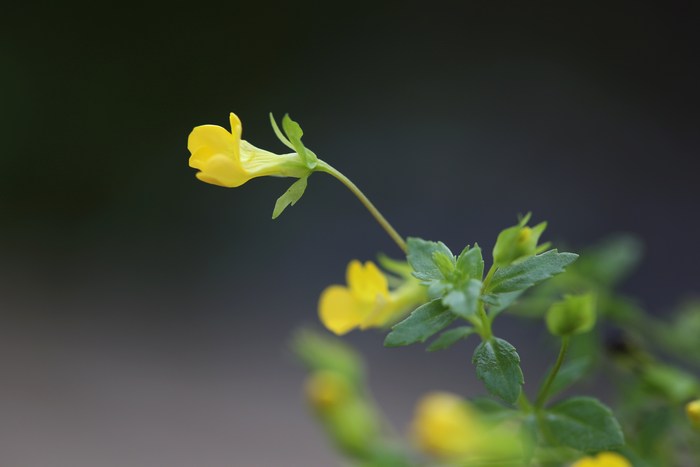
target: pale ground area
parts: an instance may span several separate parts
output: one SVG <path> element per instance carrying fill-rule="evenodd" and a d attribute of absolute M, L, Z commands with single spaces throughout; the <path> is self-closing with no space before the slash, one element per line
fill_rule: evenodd
<path fill-rule="evenodd" d="M 199 356 L 188 361 L 158 357 L 146 349 L 114 350 L 96 348 L 89 352 L 76 347 L 49 347 L 39 342 L 3 340 L 0 344 L 0 415 L 0 467 L 117 467 L 330 466 L 338 464 L 312 420 L 308 417 L 296 384 L 301 377 L 299 369 L 283 358 L 257 360 L 256 366 L 266 372 L 246 367 L 244 358 L 234 356 L 228 364 L 222 359 L 207 365 Z"/>
<path fill-rule="evenodd" d="M 217 285 L 210 287 L 222 292 L 205 304 L 200 293 L 190 304 L 186 294 L 154 297 L 145 291 L 123 290 L 124 284 L 110 279 L 104 286 L 80 284 L 67 291 L 61 284 L 33 295 L 12 287 L 12 281 L 0 283 L 0 467 L 330 467 L 342 465 L 314 420 L 309 415 L 301 393 L 306 373 L 287 351 L 290 333 L 302 323 L 316 323 L 313 305 L 300 309 L 288 309 L 297 298 L 265 294 L 253 305 L 254 291 L 245 292 L 251 302 L 229 305 L 231 291 Z M 441 353 L 426 353 L 423 346 L 394 349 L 382 348 L 382 333 L 369 332 L 349 334 L 344 340 L 360 349 L 369 365 L 372 391 L 399 432 L 406 433 L 416 401 L 429 390 L 442 389 L 472 396 L 484 393 L 482 385 L 475 379 L 471 358 L 476 339 Z M 530 361 L 540 349 L 533 349 L 531 337 L 516 323 L 510 328 L 498 327 L 521 352 L 524 361 Z M 530 381 L 536 382 L 543 367 L 537 368 Z"/>

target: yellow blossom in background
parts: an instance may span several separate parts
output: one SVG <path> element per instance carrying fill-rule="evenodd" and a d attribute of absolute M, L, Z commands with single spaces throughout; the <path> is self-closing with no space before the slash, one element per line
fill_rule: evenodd
<path fill-rule="evenodd" d="M 632 467 L 632 464 L 623 456 L 614 452 L 602 452 L 594 456 L 589 456 L 581 459 L 574 463 L 571 467 Z"/>
<path fill-rule="evenodd" d="M 700 398 L 690 402 L 686 406 L 686 412 L 687 416 L 694 428 L 700 430 Z"/>
<path fill-rule="evenodd" d="M 438 458 L 467 464 L 485 462 L 489 465 L 520 465 L 522 461 L 523 445 L 517 430 L 507 424 L 499 424 L 487 423 L 476 410 L 468 402 L 456 395 L 445 392 L 434 392 L 426 395 L 419 401 L 411 427 L 413 442 L 424 452 Z"/>
<path fill-rule="evenodd" d="M 352 393 L 351 385 L 347 378 L 337 372 L 329 371 L 320 371 L 311 375 L 307 381 L 306 386 L 306 392 L 307 398 L 312 406 L 318 410 L 323 410 L 332 408 L 337 406 L 350 397 Z"/>
<path fill-rule="evenodd" d="M 231 132 L 217 125 L 204 125 L 195 127 L 188 137 L 188 149 L 191 154 L 189 161 L 190 167 L 198 169 L 197 178 L 207 183 L 227 187 L 238 187 L 253 178 L 263 176 L 295 177 L 300 178 L 308 175 L 311 171 L 303 162 L 297 153 L 279 155 L 260 149 L 241 139 L 242 128 L 240 119 L 232 112 L 230 118 Z"/>
<path fill-rule="evenodd" d="M 384 327 L 394 322 L 403 312 L 420 303 L 425 299 L 425 288 L 412 279 L 407 279 L 404 285 L 390 292 L 387 278 L 372 261 L 368 261 L 363 264 L 359 260 L 354 260 L 349 263 L 346 273 L 347 286 L 337 285 L 332 285 L 326 288 L 322 293 L 319 300 L 319 317 L 324 326 L 339 336 L 356 328 L 365 329 L 372 327 Z"/>
<path fill-rule="evenodd" d="M 480 427 L 472 411 L 461 398 L 450 393 L 434 392 L 425 396 L 418 404 L 412 426 L 412 432 L 413 438 L 420 449 L 438 457 L 454 457 L 470 454 L 474 449 L 480 431 Z"/>

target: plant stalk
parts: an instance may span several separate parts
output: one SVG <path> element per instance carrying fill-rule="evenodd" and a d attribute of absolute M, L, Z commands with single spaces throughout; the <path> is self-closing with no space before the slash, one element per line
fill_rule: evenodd
<path fill-rule="evenodd" d="M 319 160 L 315 171 L 319 171 L 324 172 L 334 177 L 346 186 L 360 201 L 403 252 L 407 254 L 407 246 L 405 241 L 374 205 L 352 181 L 330 165 L 323 161 Z"/>
<path fill-rule="evenodd" d="M 569 346 L 570 336 L 562 336 L 562 344 L 554 367 L 548 376 L 545 382 L 540 390 L 535 402 L 535 408 L 538 409 L 542 408 L 547 399 L 550 388 L 563 363 Z"/>

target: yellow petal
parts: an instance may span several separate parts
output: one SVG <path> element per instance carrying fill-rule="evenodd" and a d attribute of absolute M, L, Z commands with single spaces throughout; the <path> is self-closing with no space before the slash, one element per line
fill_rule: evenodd
<path fill-rule="evenodd" d="M 571 467 L 632 467 L 632 464 L 623 456 L 614 452 L 602 452 L 593 457 L 585 457 L 574 463 Z"/>
<path fill-rule="evenodd" d="M 239 146 L 239 137 L 236 137 L 220 126 L 214 125 L 203 125 L 194 128 L 190 134 L 188 140 L 188 150 L 193 154 L 203 147 L 211 148 L 214 152 L 226 154 L 238 158 Z"/>
<path fill-rule="evenodd" d="M 360 329 L 364 330 L 368 328 L 377 327 L 384 327 L 393 322 L 397 311 L 390 297 L 385 297 L 381 295 L 377 295 L 373 306 L 370 313 L 367 316 L 359 325 Z"/>
<path fill-rule="evenodd" d="M 190 166 L 201 170 L 196 174 L 197 178 L 207 183 L 225 187 L 236 187 L 241 185 L 246 182 L 249 178 L 241 169 L 237 161 L 230 158 L 225 155 L 217 153 L 213 153 L 209 148 L 202 148 L 190 157 Z"/>
<path fill-rule="evenodd" d="M 599 467 L 632 467 L 632 464 L 623 456 L 617 453 L 613 452 L 603 452 L 598 454 L 597 458 Z"/>
<path fill-rule="evenodd" d="M 335 285 L 326 288 L 322 293 L 319 302 L 319 317 L 324 326 L 336 334 L 341 335 L 346 333 L 358 326 L 361 321 L 365 318 L 366 312 L 353 296 L 350 292 L 348 288 Z"/>
<path fill-rule="evenodd" d="M 210 159 L 218 153 L 207 147 L 203 147 L 192 153 L 189 159 L 189 166 L 193 168 L 203 170 L 206 166 Z"/>
<path fill-rule="evenodd" d="M 386 278 L 372 261 L 367 261 L 363 266 L 358 260 L 354 260 L 348 265 L 347 272 L 347 280 L 348 286 L 353 295 L 359 300 L 366 302 L 375 302 L 378 296 L 384 297 L 388 297 L 388 283 Z"/>
<path fill-rule="evenodd" d="M 230 120 L 231 132 L 234 137 L 239 141 L 242 133 L 242 127 L 241 122 L 237 115 L 232 112 L 230 114 Z"/>
<path fill-rule="evenodd" d="M 440 457 L 451 457 L 471 453 L 478 444 L 476 437 L 482 430 L 474 416 L 462 400 L 451 393 L 435 392 L 425 396 L 418 404 L 412 427 L 414 439 L 424 451 Z"/>
<path fill-rule="evenodd" d="M 599 464 L 598 464 L 596 459 L 592 457 L 585 457 L 572 464 L 571 467 L 599 467 Z"/>
<path fill-rule="evenodd" d="M 693 426 L 700 428 L 700 399 L 697 399 L 690 402 L 686 405 L 686 413 L 688 418 Z"/>

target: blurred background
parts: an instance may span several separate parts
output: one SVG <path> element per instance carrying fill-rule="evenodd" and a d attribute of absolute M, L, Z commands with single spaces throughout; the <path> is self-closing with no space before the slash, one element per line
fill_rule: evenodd
<path fill-rule="evenodd" d="M 338 464 L 321 431 L 307 415 L 300 389 L 305 375 L 288 350 L 289 334 L 300 325 L 316 325 L 316 297 L 327 284 L 342 282 L 349 258 L 372 259 L 378 250 L 397 257 L 400 252 L 346 188 L 323 174 L 312 176 L 305 198 L 275 221 L 270 219 L 274 202 L 292 181 L 283 179 L 255 179 L 238 189 L 225 189 L 198 182 L 187 165 L 186 138 L 193 127 L 205 123 L 227 126 L 230 110 L 242 117 L 245 138 L 261 148 L 284 152 L 269 126 L 267 112 L 288 113 L 305 128 L 305 144 L 355 181 L 402 234 L 444 240 L 454 251 L 477 240 L 488 252 L 501 229 L 513 224 L 518 213 L 533 211 L 533 221 L 549 220 L 546 238 L 576 251 L 615 232 L 635 232 L 646 246 L 645 262 L 624 288 L 660 317 L 680 299 L 700 291 L 698 240 L 700 116 L 699 8 L 694 2 L 433 2 L 413 6 L 405 2 L 229 2 L 216 4 L 57 3 L 5 5 L 0 24 L 0 133 L 2 144 L 0 186 L 0 462 L 3 467 L 116 467 L 325 466 Z M 446 389 L 469 395 L 484 393 L 471 367 L 471 342 L 440 354 L 426 354 L 422 347 L 383 350 L 381 332 L 348 335 L 347 339 L 369 359 L 372 388 L 394 422 L 404 431 L 416 399 L 428 389 Z M 550 359 L 531 343 L 544 335 L 540 328 L 502 319 L 497 331 L 519 347 L 527 380 L 537 381 Z"/>

